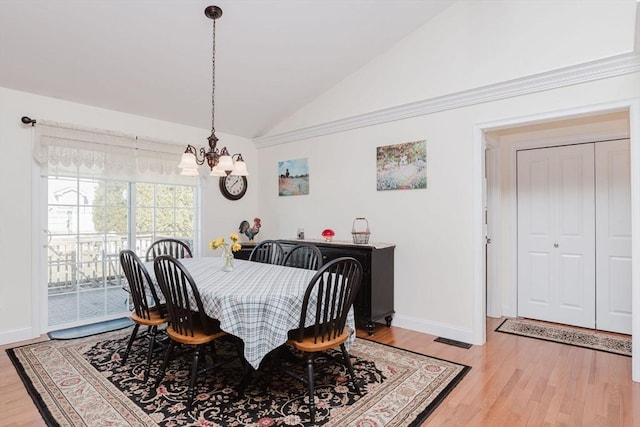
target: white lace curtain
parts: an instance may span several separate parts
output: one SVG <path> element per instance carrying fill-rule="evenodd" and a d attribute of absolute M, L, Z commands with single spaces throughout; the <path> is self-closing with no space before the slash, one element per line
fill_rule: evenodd
<path fill-rule="evenodd" d="M 177 167 L 184 147 L 177 144 L 105 130 L 84 128 L 71 125 L 52 122 L 39 121 L 36 125 L 36 138 L 34 150 L 34 158 L 41 167 L 42 175 L 47 176 L 75 175 L 137 181 L 195 184 L 195 178 L 181 176 Z"/>

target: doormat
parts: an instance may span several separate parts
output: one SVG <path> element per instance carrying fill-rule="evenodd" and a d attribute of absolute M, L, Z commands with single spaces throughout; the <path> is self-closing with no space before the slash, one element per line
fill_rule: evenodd
<path fill-rule="evenodd" d="M 549 341 L 627 356 L 631 357 L 631 337 L 627 335 L 617 334 L 594 330 L 573 327 L 539 321 L 524 319 L 513 319 L 507 318 L 496 329 L 496 331 L 506 333 Z"/>
<path fill-rule="evenodd" d="M 121 358 L 131 331 L 124 330 L 73 340 L 54 340 L 8 349 L 8 354 L 40 412 L 48 425 L 81 426 L 93 425 L 136 426 L 287 426 L 310 427 L 307 386 L 276 369 L 267 387 L 263 386 L 264 376 L 258 371 L 242 396 L 235 392 L 243 374 L 239 359 L 197 379 L 195 400 L 190 411 L 186 406 L 185 391 L 188 385 L 191 355 L 187 353 L 170 361 L 164 378 L 158 387 L 153 386 L 158 373 L 161 355 L 153 360 L 149 380 L 144 382 L 147 348 L 146 340 L 135 341 L 125 365 Z M 363 393 L 359 396 L 351 384 L 347 370 L 342 364 L 329 364 L 315 372 L 316 426 L 333 427 L 356 426 L 401 427 L 418 427 L 464 377 L 469 370 L 468 366 L 362 339 L 357 338 L 349 351 L 357 380 Z M 237 354 L 232 340 L 222 338 L 216 341 L 216 354 L 223 358 Z M 321 356 L 325 361 L 341 352 L 330 351 Z"/>
<path fill-rule="evenodd" d="M 130 318 L 126 317 L 97 323 L 49 332 L 48 335 L 50 339 L 66 340 L 80 338 L 102 333 L 109 332 L 125 328 L 134 325 Z"/>

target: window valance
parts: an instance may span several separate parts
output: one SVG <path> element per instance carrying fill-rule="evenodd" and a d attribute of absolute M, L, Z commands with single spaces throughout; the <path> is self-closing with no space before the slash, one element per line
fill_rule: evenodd
<path fill-rule="evenodd" d="M 53 122 L 39 121 L 36 125 L 36 134 L 34 152 L 34 158 L 41 167 L 43 176 L 59 176 L 71 174 L 93 177 L 104 177 L 137 181 L 166 182 L 189 184 L 195 184 L 195 178 L 179 175 L 177 166 L 185 144 L 174 143 L 107 130 L 84 128 L 79 126 Z"/>

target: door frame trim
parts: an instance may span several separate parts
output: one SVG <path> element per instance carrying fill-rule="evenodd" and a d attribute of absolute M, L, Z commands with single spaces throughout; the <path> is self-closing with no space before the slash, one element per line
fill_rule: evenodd
<path fill-rule="evenodd" d="M 494 279 L 491 283 L 486 283 L 486 315 L 489 317 L 500 318 L 503 314 L 503 308 L 501 298 L 501 290 L 496 259 L 499 257 L 500 249 L 501 234 L 499 225 L 502 221 L 500 208 L 502 204 L 500 186 L 502 170 L 499 166 L 500 162 L 500 151 L 498 142 L 487 138 L 485 154 L 485 164 L 486 188 L 485 201 L 487 209 L 487 237 L 491 238 L 491 243 L 485 245 L 485 261 L 486 268 L 485 277 Z M 487 161 L 490 157 L 495 167 L 490 170 L 486 168 Z M 488 258 L 489 250 L 490 246 L 493 259 Z M 489 224 L 492 224 L 491 229 L 491 233 L 489 233 Z M 492 189 L 491 195 L 493 196 L 489 197 L 489 189 Z"/>
<path fill-rule="evenodd" d="M 630 146 L 631 174 L 632 238 L 632 312 L 633 330 L 632 337 L 640 338 L 640 97 L 615 102 L 599 104 L 502 119 L 488 122 L 481 122 L 474 125 L 473 138 L 473 175 L 474 179 L 473 194 L 473 205 L 474 277 L 473 281 L 474 295 L 473 328 L 474 344 L 480 344 L 486 342 L 486 298 L 484 238 L 483 233 L 483 213 L 484 209 L 483 178 L 485 174 L 484 153 L 487 142 L 487 133 L 507 128 L 572 118 L 624 111 L 629 114 L 629 132 Z M 632 380 L 640 383 L 640 339 L 632 339 Z M 517 306 L 517 298 L 510 294 L 508 305 L 503 314 L 508 317 L 513 315 L 512 308 Z M 509 150 L 509 164 L 513 165 L 516 150 Z M 513 193 L 506 199 L 513 205 Z M 510 181 L 513 186 L 512 172 L 514 168 L 510 167 Z M 512 261 L 518 257 L 511 250 Z M 513 284 L 513 271 L 508 279 Z M 514 220 L 512 214 L 510 221 Z"/>

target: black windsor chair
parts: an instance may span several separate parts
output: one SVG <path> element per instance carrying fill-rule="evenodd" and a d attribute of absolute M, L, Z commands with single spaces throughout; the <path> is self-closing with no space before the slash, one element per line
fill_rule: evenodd
<path fill-rule="evenodd" d="M 263 263 L 281 265 L 284 259 L 284 250 L 281 244 L 274 240 L 264 240 L 255 246 L 250 255 L 248 260 Z"/>
<path fill-rule="evenodd" d="M 291 368 L 283 370 L 293 377 L 298 379 L 307 385 L 309 396 L 309 408 L 311 423 L 315 423 L 314 384 L 314 358 L 321 352 L 334 348 L 340 348 L 343 361 L 350 375 L 352 383 L 357 393 L 361 395 L 361 390 L 355 380 L 355 375 L 345 343 L 353 331 L 345 325 L 349 311 L 352 306 L 360 286 L 362 277 L 362 266 L 356 259 L 349 257 L 342 257 L 331 261 L 323 266 L 310 281 L 304 297 L 298 329 L 289 331 L 287 344 L 302 353 L 304 357 L 302 361 Z M 271 367 L 276 367 L 287 353 L 289 348 L 282 346 L 274 355 Z M 306 373 L 301 374 L 297 368 L 300 364 L 306 366 Z M 307 326 L 307 319 L 314 319 L 313 325 Z"/>
<path fill-rule="evenodd" d="M 130 317 L 133 321 L 135 325 L 129 340 L 122 362 L 125 363 L 128 357 L 134 340 L 141 325 L 148 327 L 149 345 L 147 353 L 147 359 L 144 377 L 145 382 L 148 379 L 152 355 L 156 342 L 156 338 L 159 326 L 167 323 L 168 319 L 164 306 L 160 304 L 159 299 L 148 272 L 138 256 L 132 250 L 122 250 L 119 255 L 122 268 L 129 285 L 130 296 L 133 307 Z"/>
<path fill-rule="evenodd" d="M 177 259 L 188 258 L 192 257 L 191 249 L 187 243 L 178 239 L 167 238 L 165 239 L 160 239 L 153 242 L 146 252 L 146 262 L 153 261 L 158 255 L 170 255 Z"/>
<path fill-rule="evenodd" d="M 322 253 L 317 246 L 310 244 L 300 244 L 293 247 L 290 252 L 288 252 L 284 260 L 283 265 L 288 266 L 312 270 L 316 270 L 321 267 L 322 267 L 323 263 Z"/>
<path fill-rule="evenodd" d="M 202 347 L 229 334 L 220 329 L 219 320 L 208 317 L 205 313 L 201 297 L 197 287 L 191 275 L 178 260 L 169 255 L 160 255 L 154 259 L 154 271 L 158 282 L 167 302 L 170 323 L 166 330 L 170 340 L 168 348 L 156 382 L 156 388 L 164 377 L 165 371 L 173 352 L 176 343 L 193 347 L 194 352 L 191 367 L 190 381 L 187 396 L 187 407 L 191 407 L 195 394 L 195 387 L 196 379 L 203 373 L 217 368 L 231 360 L 221 361 L 199 369 Z M 248 364 L 245 360 L 243 354 L 244 350 L 242 341 L 236 337 L 233 337 L 240 358 L 243 365 L 243 382 L 248 376 Z"/>

